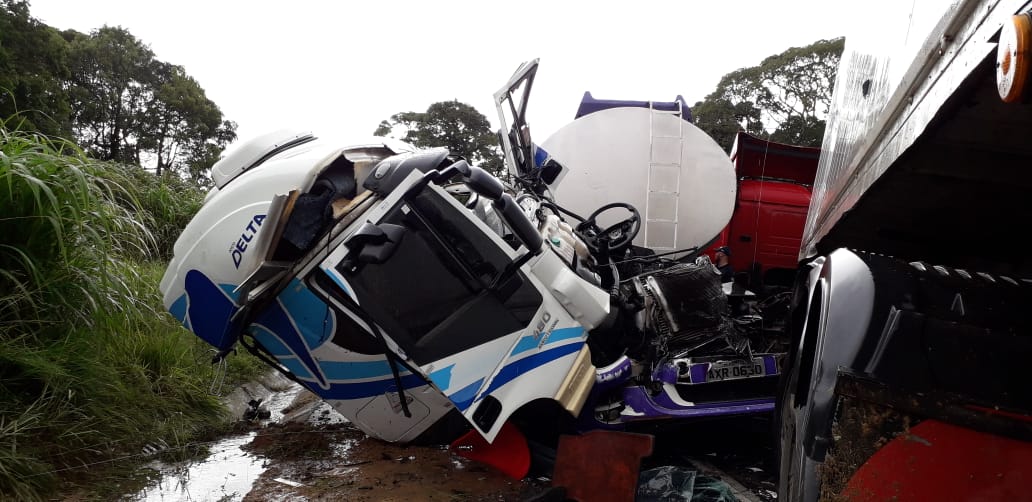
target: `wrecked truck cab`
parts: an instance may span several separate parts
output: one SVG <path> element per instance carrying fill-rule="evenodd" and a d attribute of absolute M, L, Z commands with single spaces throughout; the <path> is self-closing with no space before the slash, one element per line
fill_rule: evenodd
<path fill-rule="evenodd" d="M 161 286 L 166 309 L 224 356 L 238 343 L 306 387 L 371 436 L 394 442 L 455 439 L 454 421 L 493 443 L 507 423 L 523 430 L 561 422 L 573 429 L 624 428 L 643 421 L 723 416 L 771 411 L 782 350 L 759 305 L 743 315 L 730 312 L 715 267 L 700 253 L 728 223 L 735 199 L 734 168 L 720 146 L 681 116 L 650 109 L 607 109 L 576 120 L 539 146 L 532 142 L 526 120 L 528 96 L 537 67 L 536 59 L 522 66 L 495 96 L 503 131 L 500 136 L 512 186 L 444 149 L 422 150 L 381 140 L 349 143 L 318 139 L 299 131 L 283 131 L 261 137 L 228 154 L 216 167 L 216 186 L 181 236 Z"/>
<path fill-rule="evenodd" d="M 259 164 L 242 168 L 213 192 L 177 242 L 174 257 L 161 284 L 166 307 L 185 326 L 224 354 L 238 341 L 318 395 L 368 434 L 389 441 L 414 441 L 453 409 L 490 440 L 512 412 L 533 399 L 554 399 L 576 415 L 595 377 L 584 346 L 587 330 L 609 313 L 606 293 L 577 279 L 553 253 L 540 253 L 540 239 L 510 195 L 491 190 L 491 176 L 440 150 L 400 152 L 383 143 L 345 146 L 313 139 L 282 149 L 269 148 L 276 139 L 265 136 L 266 145 L 251 150 L 276 150 Z M 498 234 L 442 187 L 454 176 L 481 190 L 478 198 L 500 216 L 509 235 Z M 553 290 L 579 302 L 575 317 L 551 294 L 541 294 Z"/>

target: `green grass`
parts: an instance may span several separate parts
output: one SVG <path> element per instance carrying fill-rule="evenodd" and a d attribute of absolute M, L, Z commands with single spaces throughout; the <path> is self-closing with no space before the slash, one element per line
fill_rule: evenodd
<path fill-rule="evenodd" d="M 225 428 L 224 410 L 210 389 L 217 370 L 210 363 L 211 349 L 179 325 L 162 307 L 157 286 L 175 237 L 199 206 L 204 194 L 174 180 L 161 180 L 138 168 L 91 161 L 69 142 L 0 129 L 0 499 L 39 500 L 69 485 L 92 484 L 116 458 L 139 463 L 144 446 L 164 442 L 170 452 Z M 226 387 L 263 372 L 265 366 L 249 357 L 231 357 Z"/>
<path fill-rule="evenodd" d="M 172 248 L 176 238 L 200 208 L 203 203 L 205 192 L 189 181 L 180 178 L 173 174 L 158 176 L 139 168 L 120 170 L 119 184 L 132 187 L 134 197 L 130 200 L 123 200 L 123 204 L 133 204 L 139 211 L 138 217 L 147 227 L 153 238 L 154 245 L 152 255 L 165 262 L 172 257 Z"/>

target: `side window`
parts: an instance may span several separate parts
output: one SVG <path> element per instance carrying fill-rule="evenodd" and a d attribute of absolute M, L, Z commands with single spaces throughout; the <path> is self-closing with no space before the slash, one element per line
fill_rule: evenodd
<path fill-rule="evenodd" d="M 500 337 L 524 329 L 541 304 L 541 296 L 530 282 L 519 272 L 494 289 L 489 288 L 510 262 L 509 256 L 475 225 L 466 211 L 453 206 L 433 190 L 426 189 L 409 203 L 401 203 L 384 218 L 383 222 L 403 226 L 408 230 L 395 252 L 384 264 L 364 264 L 353 272 L 338 269 L 354 288 L 360 304 L 387 333 L 420 365 Z"/>

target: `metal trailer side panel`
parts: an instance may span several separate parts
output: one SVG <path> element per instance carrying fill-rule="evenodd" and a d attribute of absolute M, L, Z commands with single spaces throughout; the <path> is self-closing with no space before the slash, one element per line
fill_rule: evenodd
<path fill-rule="evenodd" d="M 828 117 L 821 158 L 799 256 L 800 260 L 817 255 L 819 243 L 870 188 L 918 138 L 943 104 L 957 89 L 968 75 L 997 46 L 993 40 L 1000 26 L 1021 9 L 1027 0 L 969 0 L 950 3 L 916 1 L 909 5 L 899 2 L 890 2 L 878 9 L 880 22 L 865 26 L 864 32 L 847 37 L 835 85 L 832 110 Z M 893 20 L 903 20 L 894 27 Z"/>

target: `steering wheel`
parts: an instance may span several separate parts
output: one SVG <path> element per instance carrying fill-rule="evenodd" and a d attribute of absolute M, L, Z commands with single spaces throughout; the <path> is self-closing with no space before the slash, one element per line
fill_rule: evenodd
<path fill-rule="evenodd" d="M 599 243 L 607 240 L 609 250 L 619 250 L 630 244 L 638 233 L 641 227 L 641 219 L 638 210 L 631 204 L 620 202 L 615 202 L 603 206 L 595 211 L 585 220 L 576 226 L 576 231 L 581 235 L 592 254 L 599 252 Z M 632 213 L 630 217 L 604 229 L 599 228 L 596 222 L 597 217 L 604 212 L 616 208 L 623 208 Z"/>

